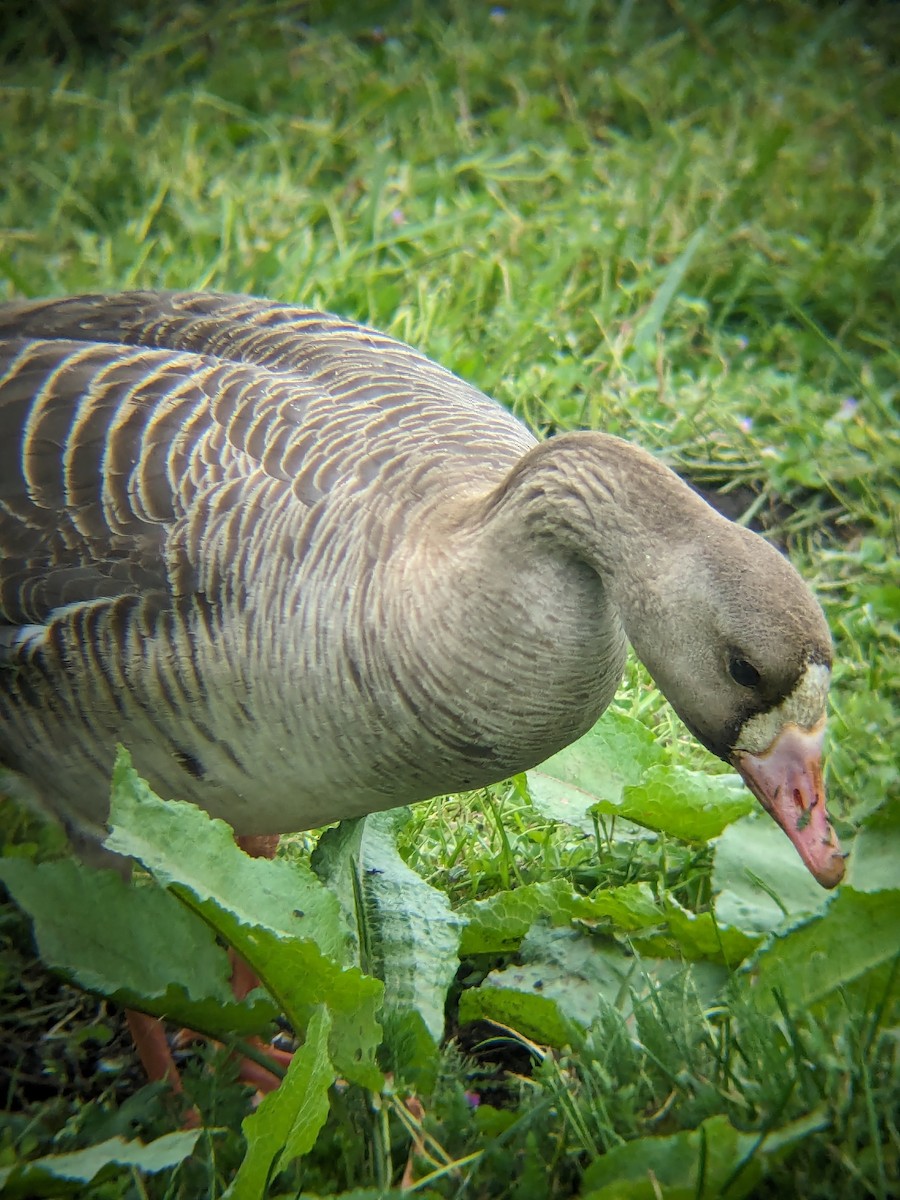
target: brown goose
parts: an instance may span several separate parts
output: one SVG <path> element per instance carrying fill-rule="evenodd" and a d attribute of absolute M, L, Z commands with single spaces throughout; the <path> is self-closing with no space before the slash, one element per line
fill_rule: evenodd
<path fill-rule="evenodd" d="M 79 838 L 102 833 L 115 743 L 122 742 L 160 794 L 190 799 L 244 834 L 278 834 L 484 784 L 538 763 L 589 729 L 610 702 L 622 674 L 627 638 L 695 737 L 738 770 L 826 888 L 840 882 L 844 862 L 826 814 L 820 763 L 831 646 L 823 614 L 795 570 L 762 538 L 721 518 L 652 456 L 618 439 L 593 432 L 565 434 L 542 444 L 498 405 L 422 355 L 376 331 L 327 315 L 245 297 L 147 292 L 7 304 L 0 312 L 0 760 L 29 777 Z"/>

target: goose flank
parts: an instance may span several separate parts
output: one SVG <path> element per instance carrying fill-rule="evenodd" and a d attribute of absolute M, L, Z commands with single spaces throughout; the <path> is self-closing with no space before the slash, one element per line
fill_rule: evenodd
<path fill-rule="evenodd" d="M 639 448 L 599 432 L 568 433 L 541 444 L 498 404 L 415 351 L 376 331 L 330 315 L 245 297 L 186 293 L 134 292 L 0 305 L 0 762 L 25 776 L 81 843 L 103 837 L 115 745 L 128 745 L 137 768 L 162 795 L 189 799 L 246 835 L 283 833 L 496 781 L 546 759 L 592 726 L 619 686 L 628 639 L 686 725 L 705 746 L 738 769 L 824 886 L 840 882 L 844 862 L 826 813 L 820 758 L 832 646 L 822 611 L 793 567 L 763 539 L 718 515 L 669 470 Z"/>

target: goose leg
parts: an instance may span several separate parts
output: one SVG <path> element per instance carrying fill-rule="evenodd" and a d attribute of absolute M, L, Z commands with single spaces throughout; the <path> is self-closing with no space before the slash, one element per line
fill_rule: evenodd
<path fill-rule="evenodd" d="M 152 1082 L 163 1080 L 167 1083 L 172 1093 L 176 1095 L 184 1094 L 183 1084 L 172 1054 L 162 1020 L 129 1008 L 125 1013 L 128 1026 L 134 1045 L 148 1078 Z M 192 1105 L 183 1116 L 183 1129 L 198 1129 L 202 1123 L 200 1112 Z"/>
<path fill-rule="evenodd" d="M 183 1085 L 172 1055 L 163 1024 L 158 1018 L 135 1010 L 127 1009 L 125 1013 L 128 1026 L 134 1045 L 148 1078 L 152 1081 L 165 1080 L 173 1092 L 177 1094 L 183 1092 Z"/>

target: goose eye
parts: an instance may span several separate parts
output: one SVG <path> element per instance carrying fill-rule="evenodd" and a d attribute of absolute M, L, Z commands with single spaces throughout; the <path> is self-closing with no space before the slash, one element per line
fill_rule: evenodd
<path fill-rule="evenodd" d="M 735 656 L 730 659 L 728 669 L 733 680 L 741 686 L 751 688 L 756 686 L 760 681 L 760 672 L 749 662 L 743 658 Z"/>

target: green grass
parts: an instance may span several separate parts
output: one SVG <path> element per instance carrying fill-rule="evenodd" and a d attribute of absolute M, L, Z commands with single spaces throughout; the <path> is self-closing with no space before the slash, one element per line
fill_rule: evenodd
<path fill-rule="evenodd" d="M 897 412 L 898 144 L 896 73 L 900 20 L 891 4 L 630 2 L 341 4 L 106 5 L 48 1 L 0 23 L 0 162 L 0 298 L 143 286 L 247 291 L 329 309 L 376 325 L 414 344 L 513 408 L 538 430 L 597 427 L 640 441 L 785 544 L 822 599 L 837 643 L 828 767 L 832 807 L 844 836 L 898 790 L 900 467 Z M 552 1054 L 455 1026 L 422 1117 L 403 1106 L 403 1079 L 376 1104 L 358 1088 L 339 1096 L 315 1150 L 283 1195 L 398 1183 L 414 1136 L 429 1135 L 451 1160 L 484 1150 L 478 1164 L 447 1173 L 434 1185 L 442 1196 L 574 1196 L 587 1162 L 626 1139 L 690 1128 L 717 1112 L 758 1131 L 823 1107 L 829 1122 L 754 1190 L 753 1196 L 887 1197 L 898 1154 L 896 1049 L 878 1019 L 877 996 L 850 990 L 815 1021 L 792 1011 L 778 1027 L 734 1010 L 718 1013 L 671 990 L 646 1003 L 628 1037 L 611 1017 L 568 1053 Z M 696 909 L 709 904 L 710 849 L 589 840 L 539 817 L 519 787 L 418 806 L 400 840 L 410 864 L 457 905 L 525 883 L 571 878 L 584 891 L 642 881 Z M 148 1137 L 173 1127 L 164 1099 L 139 1088 L 124 1118 L 119 1077 L 65 1069 L 89 1017 L 77 1016 L 63 1054 L 45 1041 L 31 1067 L 60 1086 L 4 1118 L 0 1162 L 88 1145 L 129 1128 Z M 240 1136 L 211 1137 L 201 1161 L 159 1177 L 115 1176 L 96 1196 L 220 1196 L 241 1157 Z M 10 1007 L 46 1003 L 48 1029 L 84 1003 L 40 972 L 17 914 L 5 910 L 1 986 Z M 638 664 L 632 663 L 616 706 L 650 724 L 677 762 L 719 770 L 678 724 Z M 245 1099 L 235 1084 L 197 1069 L 192 1077 L 210 1121 L 236 1130 Z M 19 822 L 5 836 L 23 854 L 39 835 Z M 473 961 L 459 987 L 479 981 L 492 963 Z M 490 1097 L 476 1110 L 465 1095 Z"/>

